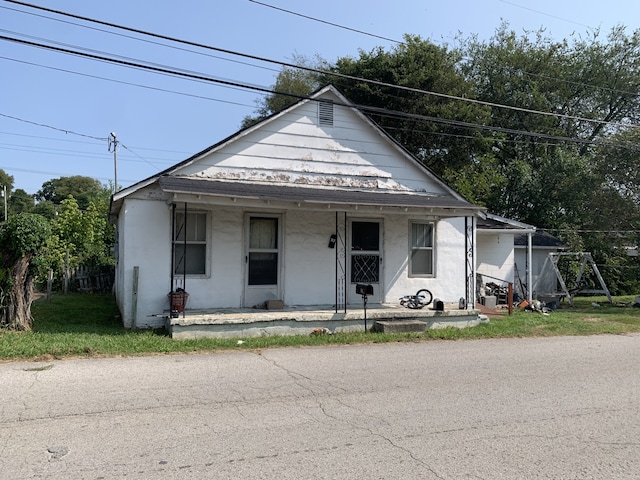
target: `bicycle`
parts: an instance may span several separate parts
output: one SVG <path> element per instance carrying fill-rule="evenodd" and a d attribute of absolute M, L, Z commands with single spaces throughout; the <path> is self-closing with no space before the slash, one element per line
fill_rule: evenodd
<path fill-rule="evenodd" d="M 415 295 L 406 295 L 400 298 L 400 305 L 412 309 L 420 309 L 424 307 L 429 305 L 433 300 L 433 296 L 431 292 L 427 289 L 419 289 Z"/>

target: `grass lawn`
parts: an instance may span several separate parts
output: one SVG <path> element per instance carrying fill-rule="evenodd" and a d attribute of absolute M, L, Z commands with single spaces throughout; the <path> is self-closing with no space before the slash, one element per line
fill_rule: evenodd
<path fill-rule="evenodd" d="M 271 347 L 387 342 L 473 339 L 507 337 L 614 334 L 623 334 L 640 331 L 640 308 L 631 307 L 634 296 L 614 298 L 614 305 L 609 304 L 604 297 L 577 298 L 573 307 L 566 305 L 548 315 L 517 311 L 511 316 L 493 319 L 487 324 L 465 329 L 452 328 L 429 330 L 424 333 L 384 334 L 359 332 L 314 336 L 293 336 L 246 338 L 238 345 L 238 339 L 221 339 L 173 340 L 160 330 L 131 331 L 123 329 L 113 295 L 107 294 L 72 294 L 55 296 L 50 300 L 41 299 L 33 303 L 32 310 L 35 319 L 32 332 L 16 332 L 0 331 L 0 360 L 30 359 L 47 360 L 68 357 L 92 357 L 160 354 L 174 352 L 191 352 L 233 349 L 259 349 Z M 592 306 L 593 301 L 601 306 Z"/>

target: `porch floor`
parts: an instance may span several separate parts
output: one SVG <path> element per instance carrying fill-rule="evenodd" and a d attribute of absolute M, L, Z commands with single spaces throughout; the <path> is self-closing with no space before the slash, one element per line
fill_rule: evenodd
<path fill-rule="evenodd" d="M 287 306 L 278 310 L 252 309 L 219 309 L 207 310 L 187 309 L 176 317 L 172 317 L 166 312 L 166 326 L 172 338 L 183 339 L 209 337 L 223 338 L 248 337 L 271 335 L 283 335 L 310 334 L 314 329 L 325 328 L 332 332 L 365 330 L 365 311 L 363 307 L 349 306 L 347 311 L 336 311 L 333 305 L 314 305 L 312 306 Z M 476 309 L 459 309 L 456 304 L 445 304 L 442 312 L 427 307 L 422 309 L 409 309 L 399 305 L 389 304 L 368 304 L 366 311 L 366 329 L 370 330 L 377 321 L 392 322 L 421 321 L 425 323 L 425 328 L 462 327 L 474 326 L 487 319 Z"/>

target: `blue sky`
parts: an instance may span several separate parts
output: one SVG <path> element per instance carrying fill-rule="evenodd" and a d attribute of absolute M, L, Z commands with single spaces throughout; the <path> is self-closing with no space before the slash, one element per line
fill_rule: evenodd
<path fill-rule="evenodd" d="M 14 186 L 35 194 L 45 181 L 62 176 L 86 175 L 106 183 L 114 180 L 114 162 L 106 138 L 114 131 L 121 145 L 117 152 L 117 176 L 119 185 L 126 187 L 175 164 L 237 131 L 243 118 L 255 112 L 259 92 L 166 76 L 0 40 L 0 167 L 14 177 Z M 326 0 L 320 3 L 291 0 L 193 0 L 171 1 L 113 0 L 107 3 L 82 0 L 32 0 L 36 5 L 276 61 L 292 62 L 294 54 L 312 57 L 317 54 L 330 61 L 394 43 L 379 37 L 400 41 L 405 33 L 416 34 L 438 43 L 451 42 L 459 32 L 464 38 L 476 33 L 482 40 L 490 37 L 503 20 L 518 32 L 545 28 L 550 37 L 560 39 L 598 29 L 605 33 L 616 25 L 625 25 L 630 32 L 640 27 L 640 3 L 635 0 L 620 1 L 566 0 L 528 2 L 524 0 L 450 0 L 445 2 L 429 0 Z M 273 84 L 280 67 L 275 64 L 185 46 L 128 33 L 0 0 L 0 36 L 74 49 L 89 48 L 97 55 L 115 55 L 203 74 L 225 80 L 267 88 Z M 329 23 L 315 21 L 277 9 L 287 10 Z M 329 26 L 332 22 L 354 30 Z"/>

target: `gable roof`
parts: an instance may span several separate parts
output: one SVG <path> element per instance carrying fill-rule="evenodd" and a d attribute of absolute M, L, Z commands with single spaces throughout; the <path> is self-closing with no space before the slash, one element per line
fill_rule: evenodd
<path fill-rule="evenodd" d="M 339 188 L 313 188 L 297 186 L 283 186 L 275 184 L 254 184 L 248 190 L 245 183 L 183 177 L 162 176 L 158 179 L 161 190 L 170 193 L 190 193 L 200 195 L 279 201 L 300 202 L 308 204 L 319 203 L 378 206 L 443 208 L 448 209 L 464 209 L 469 208 L 470 203 L 455 198 L 426 194 L 420 194 L 397 192 L 378 192 L 355 190 Z"/>
<path fill-rule="evenodd" d="M 532 237 L 532 246 L 541 248 L 562 249 L 568 248 L 567 245 L 554 236 L 543 230 L 536 230 Z M 527 235 L 518 235 L 514 237 L 514 247 L 527 247 Z"/>
<path fill-rule="evenodd" d="M 494 214 L 486 213 L 486 217 L 477 219 L 477 228 L 479 232 L 504 233 L 510 233 L 519 234 L 526 240 L 526 235 L 529 233 L 533 233 L 537 230 L 534 226 L 521 222 L 503 217 Z"/>
<path fill-rule="evenodd" d="M 429 169 L 421 163 L 401 145 L 351 103 L 334 87 L 330 85 L 322 88 L 305 98 L 251 126 L 247 127 L 175 165 L 118 192 L 112 196 L 111 216 L 117 216 L 126 197 L 144 188 L 157 183 L 163 191 L 170 193 L 194 193 L 218 196 L 229 196 L 247 198 L 284 199 L 305 202 L 317 202 L 371 205 L 428 206 L 470 210 L 476 212 L 482 211 L 483 207 L 471 204 Z M 319 102 L 328 98 L 335 105 L 349 108 L 361 121 L 367 127 L 378 136 L 387 147 L 393 149 L 397 155 L 427 178 L 440 190 L 440 195 L 432 192 L 410 190 L 391 192 L 383 188 L 342 188 L 338 186 L 329 189 L 311 185 L 299 186 L 293 181 L 275 186 L 272 181 L 266 181 L 262 184 L 255 181 L 244 181 L 233 178 L 203 178 L 199 175 L 188 172 L 198 165 L 199 160 L 238 143 L 288 114 L 312 102 Z"/>

